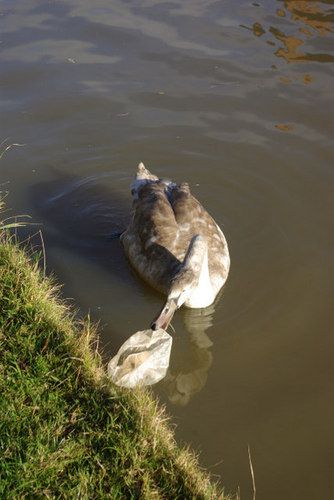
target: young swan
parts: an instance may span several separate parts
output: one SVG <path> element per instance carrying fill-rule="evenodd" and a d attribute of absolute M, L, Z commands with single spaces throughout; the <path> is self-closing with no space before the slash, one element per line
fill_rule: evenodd
<path fill-rule="evenodd" d="M 161 311 L 151 325 L 152 330 L 156 330 L 160 328 L 166 330 L 176 310 L 184 304 L 194 307 L 205 307 L 209 305 L 213 302 L 215 296 L 211 286 L 208 268 L 207 255 L 208 257 L 207 243 L 201 235 L 197 235 L 192 238 L 185 257 L 178 271 L 172 280 L 166 301 Z"/>

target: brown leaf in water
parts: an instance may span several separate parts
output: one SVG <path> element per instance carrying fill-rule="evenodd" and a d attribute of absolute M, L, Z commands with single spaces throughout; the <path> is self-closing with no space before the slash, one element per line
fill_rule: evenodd
<path fill-rule="evenodd" d="M 294 129 L 294 125 L 292 124 L 276 124 L 275 127 L 281 131 L 285 132 L 289 132 L 293 130 Z"/>

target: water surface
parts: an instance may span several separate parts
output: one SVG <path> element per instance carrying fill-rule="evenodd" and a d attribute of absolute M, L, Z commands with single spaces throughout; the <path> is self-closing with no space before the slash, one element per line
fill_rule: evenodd
<path fill-rule="evenodd" d="M 133 331 L 146 328 L 162 304 L 162 298 L 142 283 L 128 265 L 118 240 L 108 237 L 126 226 L 131 201 L 128 187 L 139 160 L 158 175 L 190 183 L 194 193 L 220 224 L 229 242 L 232 262 L 230 277 L 220 299 L 206 311 L 179 311 L 173 323 L 175 329 L 171 368 L 166 380 L 154 388 L 175 421 L 178 440 L 188 443 L 201 452 L 201 464 L 222 480 L 228 491 L 239 491 L 242 499 L 253 498 L 247 450 L 250 445 L 259 500 L 334 498 L 333 464 L 333 343 L 332 299 L 333 293 L 333 112 L 334 12 L 333 1 L 158 1 L 14 1 L 1 1 L 1 139 L 26 145 L 12 148 L 1 160 L 1 189 L 11 191 L 7 200 L 14 213 L 28 213 L 40 226 L 30 226 L 30 233 L 42 228 L 48 270 L 65 283 L 64 294 L 101 324 L 101 346 L 108 359 Z"/>

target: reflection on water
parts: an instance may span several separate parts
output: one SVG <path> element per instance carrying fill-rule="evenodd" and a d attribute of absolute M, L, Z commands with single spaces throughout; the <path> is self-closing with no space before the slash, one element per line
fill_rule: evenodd
<path fill-rule="evenodd" d="M 305 62 L 309 61 L 326 62 L 334 62 L 334 56 L 327 53 L 322 53 L 308 52 L 309 44 L 309 40 L 318 36 L 323 37 L 333 32 L 334 26 L 334 19 L 333 10 L 328 2 L 304 0 L 284 0 L 285 11 L 282 7 L 276 10 L 276 15 L 280 18 L 286 18 L 288 13 L 290 13 L 290 20 L 296 23 L 293 27 L 290 23 L 287 29 L 289 30 L 293 29 L 294 34 L 288 34 L 280 28 L 273 26 L 268 26 L 267 31 L 273 35 L 276 40 L 283 43 L 283 47 L 280 47 L 274 52 L 277 57 L 285 59 L 286 62 Z M 252 30 L 255 36 L 260 37 L 266 33 L 266 29 L 258 22 L 254 22 Z M 267 43 L 275 46 L 272 40 L 268 39 Z M 298 30 L 298 37 L 295 33 L 296 27 Z M 305 45 L 304 50 L 301 49 Z"/>
<path fill-rule="evenodd" d="M 276 39 L 284 43 L 284 48 L 280 48 L 274 53 L 278 57 L 282 57 L 288 62 L 299 60 L 299 61 L 305 59 L 305 54 L 301 52 L 298 53 L 298 48 L 304 43 L 303 40 L 293 36 L 288 36 L 278 29 L 274 27 L 270 27 L 269 31 L 274 35 Z"/>
<path fill-rule="evenodd" d="M 329 6 L 333 3 L 326 1 L 294 0 L 285 0 L 284 3 L 286 9 L 292 14 L 291 18 L 295 21 L 300 21 L 317 32 L 321 37 L 333 31 L 333 9 Z M 301 27 L 300 32 L 312 37 L 312 31 Z"/>
<path fill-rule="evenodd" d="M 180 349 L 180 343 L 174 342 L 172 353 L 172 362 L 165 379 L 161 383 L 161 389 L 167 393 L 169 401 L 175 404 L 184 406 L 188 404 L 192 397 L 197 393 L 202 390 L 205 385 L 207 378 L 207 373 L 212 363 L 212 354 L 211 349 L 213 343 L 205 332 L 212 326 L 215 308 L 214 304 L 204 309 L 183 309 L 183 319 L 185 328 L 189 335 L 185 341 L 185 348 Z"/>
<path fill-rule="evenodd" d="M 189 354 L 192 359 L 191 361 L 192 367 L 190 372 L 184 372 L 185 368 L 183 366 L 179 369 L 169 370 L 163 384 L 163 389 L 167 391 L 168 398 L 171 403 L 184 406 L 188 404 L 191 398 L 197 393 L 202 390 L 205 385 L 207 378 L 207 372 L 211 365 L 212 361 L 212 353 L 207 349 L 199 349 L 195 344 L 190 346 Z M 188 359 L 186 364 L 190 364 Z"/>
<path fill-rule="evenodd" d="M 259 37 L 266 33 L 266 31 L 265 31 L 260 23 L 257 22 L 253 24 L 253 31 L 254 35 Z"/>

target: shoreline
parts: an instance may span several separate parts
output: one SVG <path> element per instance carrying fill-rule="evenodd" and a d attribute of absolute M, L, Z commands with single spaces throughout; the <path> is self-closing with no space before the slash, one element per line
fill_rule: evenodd
<path fill-rule="evenodd" d="M 229 499 L 199 466 L 195 454 L 188 449 L 178 447 L 164 410 L 147 389 L 126 390 L 115 386 L 108 377 L 95 346 L 97 332 L 88 320 L 81 323 L 75 320 L 73 310 L 59 297 L 59 286 L 41 272 L 36 254 L 29 255 L 18 243 L 3 234 L 0 239 L 0 370 L 1 374 L 0 391 L 0 442 L 3 458 L 0 465 L 0 496 L 5 498 L 41 495 L 50 498 L 61 496 L 84 498 L 177 498 Z"/>

